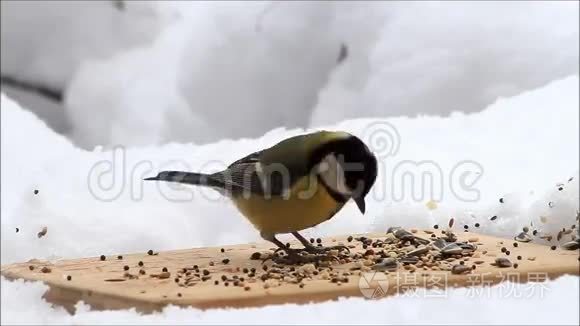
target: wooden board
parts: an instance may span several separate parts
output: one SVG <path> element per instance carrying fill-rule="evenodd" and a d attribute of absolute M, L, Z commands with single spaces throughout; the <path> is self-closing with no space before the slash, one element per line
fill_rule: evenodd
<path fill-rule="evenodd" d="M 317 302 L 345 297 L 369 295 L 368 289 L 379 288 L 378 284 L 368 276 L 379 275 L 390 284 L 386 289 L 381 285 L 381 296 L 400 292 L 403 288 L 422 287 L 430 288 L 440 286 L 443 278 L 447 287 L 484 284 L 489 285 L 506 280 L 506 275 L 511 281 L 523 282 L 547 278 L 551 279 L 564 274 L 580 275 L 578 251 L 552 250 L 548 247 L 529 243 L 518 243 L 517 249 L 513 245 L 514 241 L 469 233 L 458 234 L 459 240 L 466 241 L 470 238 L 477 237 L 478 251 L 477 258 L 467 258 L 463 264 L 470 266 L 476 261 L 482 261 L 468 275 L 455 275 L 447 271 L 435 271 L 419 269 L 412 272 L 401 267 L 395 272 L 375 274 L 362 274 L 364 281 L 360 280 L 359 272 L 351 270 L 353 263 L 332 265 L 333 271 L 339 272 L 350 271 L 347 283 L 314 278 L 301 280 L 304 286 L 284 283 L 279 286 L 264 288 L 264 282 L 259 277 L 263 272 L 262 261 L 249 259 L 252 253 L 273 247 L 268 243 L 261 243 L 223 247 L 224 252 L 219 248 L 200 248 L 162 252 L 151 256 L 147 253 L 122 254 L 122 260 L 115 256 L 107 256 L 104 261 L 97 257 L 56 261 L 52 263 L 34 260 L 28 262 L 2 266 L 0 273 L 9 279 L 39 280 L 50 286 L 44 299 L 73 311 L 76 302 L 82 300 L 96 310 L 135 308 L 143 313 L 159 310 L 168 304 L 201 308 L 261 306 L 271 304 Z M 193 282 L 189 287 L 181 287 L 174 281 L 178 270 L 198 264 L 201 275 L 206 268 L 210 273 L 210 280 Z M 497 257 L 505 257 L 518 264 L 517 268 L 501 268 L 491 265 Z M 339 243 L 350 244 L 344 236 L 322 240 L 326 246 Z M 231 280 L 234 274 L 246 278 L 244 287 L 234 285 Z M 257 270 L 256 280 L 250 281 L 243 272 L 244 268 Z M 172 275 L 164 280 L 150 276 L 161 273 L 165 266 Z M 137 280 L 124 277 L 124 266 L 129 266 L 129 273 L 138 275 Z M 384 238 L 386 234 L 373 234 L 364 236 L 374 239 Z M 221 279 L 222 274 L 230 279 L 227 288 Z M 416 235 L 428 238 L 428 234 L 419 230 Z M 499 250 L 505 246 L 510 252 L 509 256 Z M 52 270 L 47 273 L 42 272 L 44 266 Z M 139 275 L 140 268 L 145 271 L 147 275 Z M 354 251 L 366 251 L 358 246 Z M 408 283 L 408 279 L 416 281 L 414 285 Z M 230 260 L 226 265 L 222 260 L 226 258 Z M 398 282 L 406 278 L 407 283 Z M 118 279 L 123 281 L 104 281 Z M 139 267 L 140 260 L 144 266 Z M 213 284 L 217 280 L 219 285 Z"/>

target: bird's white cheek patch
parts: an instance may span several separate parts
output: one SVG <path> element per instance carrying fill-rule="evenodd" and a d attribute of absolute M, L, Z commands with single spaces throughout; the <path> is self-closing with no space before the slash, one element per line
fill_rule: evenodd
<path fill-rule="evenodd" d="M 330 154 L 324 158 L 318 166 L 318 171 L 324 183 L 333 190 L 339 193 L 343 194 L 348 195 L 353 192 L 347 187 L 346 182 L 344 170 L 336 158 L 334 154 Z"/>

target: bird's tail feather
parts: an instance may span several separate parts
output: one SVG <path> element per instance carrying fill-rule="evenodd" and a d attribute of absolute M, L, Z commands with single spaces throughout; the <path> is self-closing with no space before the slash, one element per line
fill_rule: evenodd
<path fill-rule="evenodd" d="M 218 187 L 222 186 L 221 183 L 213 178 L 208 174 L 187 172 L 177 171 L 162 171 L 156 176 L 143 179 L 149 181 L 151 180 L 182 183 L 185 184 Z"/>

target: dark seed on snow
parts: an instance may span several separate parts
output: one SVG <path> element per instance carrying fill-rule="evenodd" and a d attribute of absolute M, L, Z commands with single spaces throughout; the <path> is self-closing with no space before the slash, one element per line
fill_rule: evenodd
<path fill-rule="evenodd" d="M 17 234 L 19 232 L 19 228 L 17 226 L 16 231 Z"/>
<path fill-rule="evenodd" d="M 479 223 L 475 223 L 475 227 L 477 228 L 481 226 L 480 225 Z"/>
<path fill-rule="evenodd" d="M 224 250 L 226 249 L 222 248 L 219 250 L 223 253 L 226 251 Z"/>
<path fill-rule="evenodd" d="M 497 219 L 497 216 L 495 215 L 491 217 L 490 220 L 493 221 Z"/>
<path fill-rule="evenodd" d="M 122 260 L 123 258 L 123 256 L 122 255 L 118 255 L 117 258 L 118 260 Z"/>
<path fill-rule="evenodd" d="M 439 227 L 437 224 L 433 226 L 434 229 L 438 229 Z"/>
<path fill-rule="evenodd" d="M 559 187 L 558 190 L 561 191 L 563 190 L 563 187 Z"/>
<path fill-rule="evenodd" d="M 466 230 L 470 228 L 469 227 L 468 225 L 464 225 L 464 229 Z"/>
<path fill-rule="evenodd" d="M 148 250 L 147 254 L 148 252 L 148 255 L 153 255 L 153 250 Z"/>
<path fill-rule="evenodd" d="M 504 199 L 502 198 L 500 198 L 499 201 L 500 203 L 504 203 Z"/>
<path fill-rule="evenodd" d="M 538 232 L 539 231 L 535 230 L 532 232 L 534 236 L 536 236 Z"/>
<path fill-rule="evenodd" d="M 39 190 L 35 189 L 34 192 L 35 195 L 39 193 Z"/>
<path fill-rule="evenodd" d="M 100 258 L 101 261 L 104 261 L 106 259 L 105 255 L 101 255 Z"/>
<path fill-rule="evenodd" d="M 66 281 L 71 281 L 72 279 L 73 278 L 69 275 L 67 275 L 66 279 L 68 280 Z"/>
<path fill-rule="evenodd" d="M 353 238 L 352 236 L 349 236 L 347 239 L 348 242 L 352 242 Z"/>
<path fill-rule="evenodd" d="M 552 247 L 551 245 L 551 250 L 556 250 L 557 247 L 554 245 Z"/>

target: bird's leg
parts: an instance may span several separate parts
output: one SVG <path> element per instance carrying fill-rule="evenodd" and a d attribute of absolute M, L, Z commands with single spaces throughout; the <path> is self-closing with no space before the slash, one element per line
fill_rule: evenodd
<path fill-rule="evenodd" d="M 348 247 L 341 245 L 325 247 L 318 247 L 313 245 L 306 239 L 296 231 L 292 232 L 292 234 L 300 241 L 305 248 L 304 250 L 310 253 L 318 254 L 319 253 L 325 253 L 329 251 L 330 250 L 336 250 L 340 251 L 345 250 L 349 253 L 350 253 L 350 251 Z"/>

